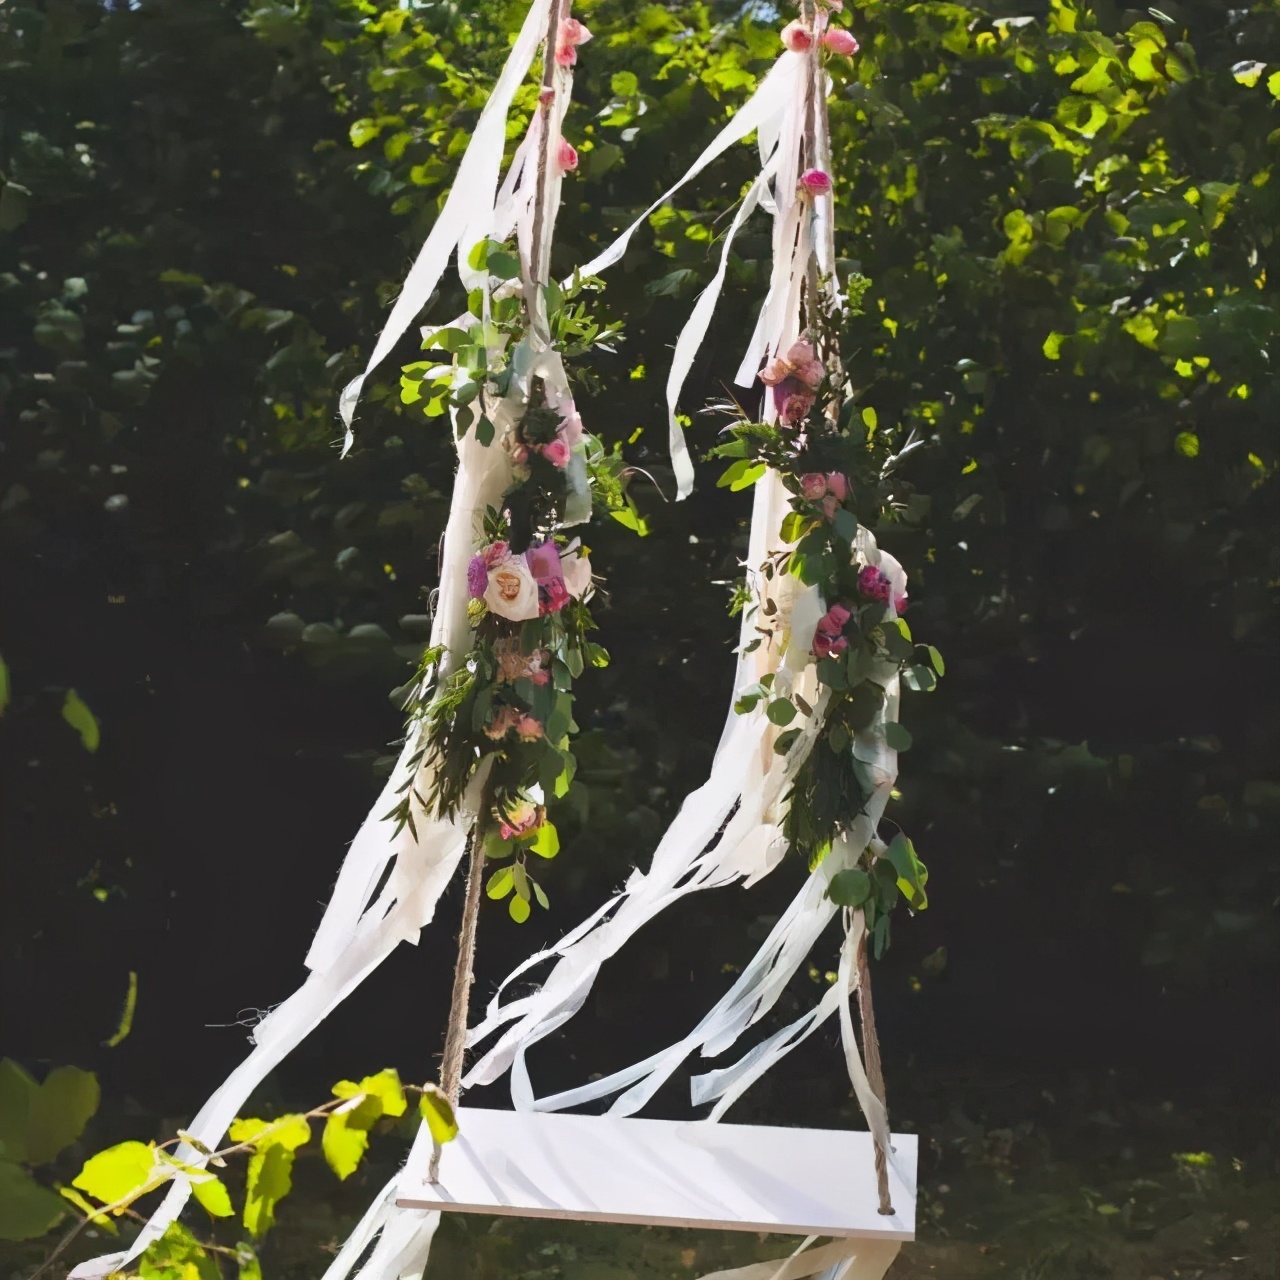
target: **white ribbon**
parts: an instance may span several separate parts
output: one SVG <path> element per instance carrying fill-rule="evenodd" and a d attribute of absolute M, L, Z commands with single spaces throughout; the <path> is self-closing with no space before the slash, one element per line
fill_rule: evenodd
<path fill-rule="evenodd" d="M 473 245 L 488 235 L 492 227 L 498 176 L 501 165 L 507 117 L 515 92 L 524 78 L 546 30 L 551 0 L 533 0 L 517 39 L 478 120 L 446 200 L 405 281 L 400 294 L 361 375 L 349 382 L 340 395 L 339 410 L 346 429 L 343 456 L 354 444 L 352 424 L 361 389 L 367 376 L 390 352 L 428 302 L 455 248 L 458 252 L 460 275 L 469 270 L 465 259 Z"/>

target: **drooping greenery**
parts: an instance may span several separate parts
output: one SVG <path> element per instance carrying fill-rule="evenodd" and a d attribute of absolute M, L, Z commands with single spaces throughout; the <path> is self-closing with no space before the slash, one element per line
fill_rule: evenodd
<path fill-rule="evenodd" d="M 833 112 L 842 267 L 869 280 L 850 361 L 873 432 L 926 439 L 906 465 L 921 499 L 877 535 L 912 574 L 912 627 L 947 653 L 950 687 L 909 709 L 915 742 L 903 799 L 954 904 L 886 999 L 907 1001 L 968 947 L 1024 960 L 1048 937 L 1088 938 L 1078 921 L 1103 920 L 1115 939 L 1094 982 L 1136 998 L 1227 989 L 1274 962 L 1276 731 L 1265 713 L 1276 667 L 1276 244 L 1280 19 L 1270 5 L 975 4 L 847 3 L 863 51 L 839 82 Z M 522 6 L 514 2 L 408 8 L 322 0 L 296 6 L 147 0 L 136 10 L 56 0 L 5 6 L 0 38 L 7 87 L 0 147 L 0 395 L 6 463 L 0 505 L 12 565 L 33 576 L 79 567 L 125 608 L 178 608 L 369 689 L 401 686 L 419 655 L 453 464 L 448 439 L 401 404 L 392 374 L 368 398 L 360 451 L 337 463 L 336 389 L 357 370 L 443 192 Z M 609 599 L 598 617 L 614 659 L 580 707 L 579 772 L 557 818 L 561 839 L 591 852 L 559 898 L 570 921 L 639 858 L 707 758 L 720 718 L 730 635 L 709 582 L 737 578 L 745 507 L 703 468 L 696 498 L 676 509 L 636 488 L 638 539 L 601 535 L 592 551 Z M 679 174 L 776 54 L 776 22 L 727 4 L 579 5 L 594 33 L 567 128 L 582 163 L 566 187 L 555 269 L 565 275 Z M 95 941 L 118 1001 L 130 964 L 112 949 L 149 911 L 133 849 L 111 847 L 78 784 L 127 757 L 135 727 L 109 715 L 111 688 L 84 682 L 93 634 L 56 650 L 65 668 L 40 675 L 41 624 L 9 601 L 4 647 L 13 694 L 3 724 L 16 763 L 57 760 L 76 834 L 27 867 L 3 905 L 5 937 L 30 943 L 36 907 L 98 895 Z M 626 318 L 628 344 L 601 362 L 591 422 L 667 490 L 660 398 L 672 332 L 712 268 L 723 215 L 752 169 L 745 148 L 654 219 L 609 281 L 608 314 Z M 737 240 L 727 297 L 686 395 L 689 414 L 732 373 L 764 284 L 764 219 Z M 741 959 L 738 922 L 697 939 L 712 971 Z M 48 1168 L 0 1155 L 3 1177 L 48 1192 Z M 115 1017 L 113 1004 L 82 1049 L 87 1066 Z M 714 425 L 692 418 L 694 445 L 712 445 Z M 163 831 L 155 841 L 168 868 L 182 864 Z M 462 311 L 462 296 L 438 300 L 439 317 Z"/>

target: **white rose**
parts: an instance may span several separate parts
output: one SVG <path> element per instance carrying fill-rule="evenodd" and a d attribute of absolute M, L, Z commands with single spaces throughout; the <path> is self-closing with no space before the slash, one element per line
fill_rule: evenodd
<path fill-rule="evenodd" d="M 592 572 L 588 557 L 580 550 L 570 549 L 570 553 L 562 558 L 561 564 L 566 588 L 571 596 L 577 599 L 583 598 L 592 588 Z"/>
<path fill-rule="evenodd" d="M 512 621 L 523 621 L 535 618 L 539 615 L 539 601 L 537 585 L 523 557 L 515 557 L 490 569 L 487 586 L 483 598 L 490 611 L 497 615 Z"/>

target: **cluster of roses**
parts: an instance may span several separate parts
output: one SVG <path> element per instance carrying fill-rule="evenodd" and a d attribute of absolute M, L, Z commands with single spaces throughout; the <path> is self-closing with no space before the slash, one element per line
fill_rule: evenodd
<path fill-rule="evenodd" d="M 511 456 L 515 477 L 519 482 L 528 478 L 528 462 L 531 454 L 538 454 L 558 469 L 563 469 L 568 466 L 574 447 L 582 440 L 583 424 L 570 399 L 550 439 L 515 438 L 511 445 Z"/>
<path fill-rule="evenodd" d="M 850 642 L 845 630 L 852 617 L 852 609 L 838 603 L 831 606 L 817 625 L 811 650 L 816 658 L 842 655 L 847 649 Z M 908 597 L 894 593 L 889 577 L 876 566 L 866 565 L 860 571 L 858 577 L 858 592 L 866 601 L 874 601 L 890 605 L 898 615 L 904 613 L 908 605 Z"/>
<path fill-rule="evenodd" d="M 806 419 L 815 402 L 816 393 L 826 375 L 826 368 L 817 357 L 812 343 L 804 337 L 794 342 L 785 355 L 776 357 L 768 363 L 759 375 L 762 382 L 772 388 L 774 404 L 781 422 L 789 426 L 797 426 Z"/>
<path fill-rule="evenodd" d="M 816 30 L 812 30 L 800 21 L 792 21 L 783 28 L 780 34 L 785 47 L 794 52 L 805 52 L 813 48 L 816 38 L 821 45 L 836 54 L 851 57 L 859 51 L 859 43 L 849 30 L 827 26 L 829 12 L 843 11 L 843 0 L 819 0 L 820 14 Z"/>
<path fill-rule="evenodd" d="M 521 555 L 514 554 L 504 540 L 495 541 L 474 555 L 468 567 L 468 589 L 472 600 L 482 600 L 489 612 L 513 622 L 523 622 L 560 610 L 572 599 L 583 599 L 591 592 L 592 574 L 589 561 L 577 538 L 563 548 L 551 538 L 532 546 Z"/>

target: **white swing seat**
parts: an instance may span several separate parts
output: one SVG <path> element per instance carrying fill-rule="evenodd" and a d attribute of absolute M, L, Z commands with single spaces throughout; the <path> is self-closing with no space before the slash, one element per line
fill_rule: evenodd
<path fill-rule="evenodd" d="M 915 1237 L 917 1138 L 912 1134 L 894 1135 L 895 1168 L 888 1170 L 893 1215 L 879 1215 L 871 1135 L 861 1131 L 841 1131 L 464 1108 L 458 1111 L 459 1136 L 443 1148 L 437 1184 L 427 1181 L 433 1142 L 423 1124 L 401 1178 L 396 1203 L 399 1207 L 539 1218 L 910 1241 Z"/>

